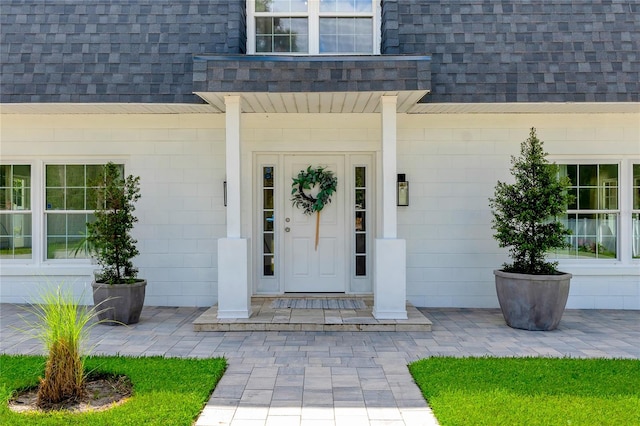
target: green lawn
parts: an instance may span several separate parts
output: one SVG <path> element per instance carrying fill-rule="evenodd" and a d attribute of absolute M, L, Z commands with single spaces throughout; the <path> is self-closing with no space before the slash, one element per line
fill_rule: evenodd
<path fill-rule="evenodd" d="M 463 358 L 435 357 L 418 361 L 409 365 L 409 369 L 441 425 L 572 425 L 640 425 L 640 360 L 521 358 Z"/>
<path fill-rule="evenodd" d="M 226 367 L 226 361 L 220 358 L 210 359 L 191 359 L 148 357 L 136 358 L 91 356 L 86 359 L 86 367 L 88 371 L 128 375 L 133 385 L 133 397 L 121 406 L 102 412 L 78 414 L 73 415 L 60 413 L 38 414 L 17 414 L 8 409 L 7 402 L 14 391 L 36 385 L 39 378 L 44 374 L 45 356 L 24 356 L 0 355 L 0 424 L 5 425 L 109 425 L 163 425 L 192 425 L 221 377 Z"/>

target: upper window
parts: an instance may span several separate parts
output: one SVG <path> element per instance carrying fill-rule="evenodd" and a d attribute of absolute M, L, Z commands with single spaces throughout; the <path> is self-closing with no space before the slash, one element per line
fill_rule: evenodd
<path fill-rule="evenodd" d="M 248 53 L 290 54 L 378 54 L 375 41 L 377 37 L 377 8 L 375 0 L 248 0 Z"/>
<path fill-rule="evenodd" d="M 0 259 L 30 259 L 32 255 L 32 222 L 31 199 L 31 165 L 0 165 Z"/>
<path fill-rule="evenodd" d="M 566 164 L 559 166 L 561 175 L 569 177 L 571 182 L 570 193 L 573 197 L 573 201 L 568 207 L 567 213 L 562 219 L 565 224 L 573 233 L 569 238 L 570 248 L 559 252 L 559 257 L 580 259 L 581 258 L 616 259 L 618 255 L 617 239 L 620 219 L 619 194 L 619 169 L 618 164 Z"/>

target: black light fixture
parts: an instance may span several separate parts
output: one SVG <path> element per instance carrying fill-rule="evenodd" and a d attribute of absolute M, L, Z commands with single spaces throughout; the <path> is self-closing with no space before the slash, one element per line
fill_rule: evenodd
<path fill-rule="evenodd" d="M 227 204 L 227 184 L 226 179 L 223 183 L 223 189 L 224 205 L 226 208 Z"/>
<path fill-rule="evenodd" d="M 397 206 L 409 206 L 409 183 L 406 179 L 406 174 L 397 174 Z"/>

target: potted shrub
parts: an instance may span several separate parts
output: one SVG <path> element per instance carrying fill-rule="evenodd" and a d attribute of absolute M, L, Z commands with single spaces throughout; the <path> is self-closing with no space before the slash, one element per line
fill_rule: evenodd
<path fill-rule="evenodd" d="M 104 166 L 103 182 L 98 185 L 97 196 L 97 207 L 95 211 L 95 220 L 87 224 L 88 231 L 87 244 L 101 269 L 96 275 L 92 284 L 94 304 L 102 307 L 99 318 L 109 324 L 132 324 L 138 322 L 145 298 L 146 280 L 137 278 L 138 269 L 134 267 L 132 259 L 139 254 L 136 245 L 137 241 L 131 236 L 131 231 L 138 218 L 134 217 L 135 203 L 140 197 L 139 177 L 128 176 L 124 179 L 121 166 L 110 162 Z"/>
<path fill-rule="evenodd" d="M 569 230 L 556 218 L 566 212 L 570 196 L 568 192 L 569 179 L 559 177 L 557 166 L 547 161 L 542 142 L 537 138 L 535 128 L 531 128 L 529 136 L 521 145 L 521 155 L 511 159 L 511 172 L 515 179 L 513 184 L 497 182 L 494 198 L 490 198 L 490 206 L 494 217 L 492 229 L 496 230 L 494 237 L 501 247 L 508 247 L 513 263 L 503 265 L 503 269 L 494 271 L 497 295 L 506 323 L 513 328 L 532 330 L 553 330 L 559 325 L 568 297 L 571 275 L 557 270 L 557 262 L 548 262 L 545 257 L 550 250 L 566 247 Z"/>

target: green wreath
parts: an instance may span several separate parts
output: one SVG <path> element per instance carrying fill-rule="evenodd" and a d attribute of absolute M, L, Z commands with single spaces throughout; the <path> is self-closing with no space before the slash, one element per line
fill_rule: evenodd
<path fill-rule="evenodd" d="M 332 194 L 336 191 L 337 185 L 337 179 L 331 171 L 324 170 L 327 168 L 319 167 L 313 169 L 309 165 L 306 171 L 301 170 L 296 178 L 292 178 L 292 193 L 293 197 L 291 200 L 294 206 L 303 209 L 304 214 L 310 215 L 314 212 L 319 212 L 323 209 L 325 205 L 330 203 Z M 303 191 L 311 189 L 318 185 L 320 190 L 316 197 L 310 196 Z"/>

